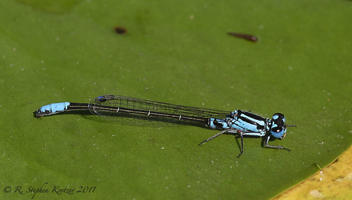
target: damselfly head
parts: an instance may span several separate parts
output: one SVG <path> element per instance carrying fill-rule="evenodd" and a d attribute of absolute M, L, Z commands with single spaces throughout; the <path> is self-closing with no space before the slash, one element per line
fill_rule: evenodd
<path fill-rule="evenodd" d="M 287 129 L 285 123 L 285 118 L 283 114 L 279 113 L 275 113 L 272 118 L 272 122 L 270 130 L 272 136 L 276 138 L 283 139 L 286 135 L 286 131 Z"/>

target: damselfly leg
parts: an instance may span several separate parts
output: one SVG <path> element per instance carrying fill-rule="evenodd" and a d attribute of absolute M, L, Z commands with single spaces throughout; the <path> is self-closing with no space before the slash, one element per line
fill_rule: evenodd
<path fill-rule="evenodd" d="M 266 146 L 264 147 L 272 148 L 281 149 L 285 149 L 289 151 L 292 151 L 289 149 L 281 146 L 269 145 L 268 143 L 270 139 L 270 135 L 269 135 L 266 140 L 264 145 Z"/>
<path fill-rule="evenodd" d="M 198 144 L 201 145 L 202 145 L 202 144 L 211 140 L 215 138 L 224 133 L 228 132 L 228 130 L 223 130 L 225 131 L 222 131 L 211 137 L 205 140 Z"/>
<path fill-rule="evenodd" d="M 211 140 L 219 136 L 224 133 L 228 132 L 229 133 L 236 133 L 240 134 L 241 140 L 241 152 L 237 157 L 239 158 L 243 153 L 243 138 L 244 132 L 239 130 L 233 129 L 229 129 L 222 131 L 211 137 L 205 140 L 198 144 L 201 145 L 202 145 L 202 144 Z"/>

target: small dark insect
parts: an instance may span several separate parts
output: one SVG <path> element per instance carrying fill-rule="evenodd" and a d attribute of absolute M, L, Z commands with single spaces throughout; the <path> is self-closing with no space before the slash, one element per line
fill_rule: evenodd
<path fill-rule="evenodd" d="M 241 38 L 251 41 L 256 42 L 258 41 L 258 38 L 252 35 L 244 34 L 235 33 L 231 32 L 228 32 L 228 35 L 230 35 Z"/>
<path fill-rule="evenodd" d="M 127 29 L 123 27 L 118 26 L 114 28 L 114 31 L 118 34 L 125 34 L 127 31 Z"/>
<path fill-rule="evenodd" d="M 338 157 L 336 160 L 331 163 L 331 164 L 335 163 L 339 161 Z"/>

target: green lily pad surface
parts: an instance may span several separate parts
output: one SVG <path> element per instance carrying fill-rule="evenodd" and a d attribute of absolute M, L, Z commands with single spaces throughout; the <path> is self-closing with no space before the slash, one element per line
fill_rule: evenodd
<path fill-rule="evenodd" d="M 24 0 L 2 0 L 0 4 L 0 86 L 1 168 L 1 199 L 268 199 L 304 180 L 321 168 L 329 164 L 351 145 L 352 137 L 352 72 L 351 36 L 352 2 L 319 0 L 278 2 L 273 0 L 257 1 L 115 1 L 62 1 L 58 3 Z M 220 131 L 193 126 L 135 126 L 102 119 L 87 112 L 75 112 L 36 119 L 32 113 L 45 104 L 68 101 L 85 103 L 96 97 L 105 94 L 114 94 L 184 105 L 232 111 L 236 109 L 249 110 L 254 113 L 270 118 L 277 112 L 284 113 L 288 124 L 295 124 L 297 128 L 288 127 L 286 139 L 269 141 L 273 145 L 281 145 L 293 151 L 263 148 L 264 138 L 244 138 L 244 154 L 238 159 L 240 139 L 231 134 L 223 135 L 200 146 L 197 144 Z M 257 43 L 228 35 L 227 32 L 250 34 L 259 38 Z M 114 32 L 117 27 L 127 32 Z"/>

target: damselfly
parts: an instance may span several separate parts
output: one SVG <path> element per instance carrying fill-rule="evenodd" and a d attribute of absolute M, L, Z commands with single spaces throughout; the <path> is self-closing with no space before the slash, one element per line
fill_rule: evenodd
<path fill-rule="evenodd" d="M 271 137 L 275 138 L 282 139 L 286 136 L 287 127 L 296 125 L 289 125 L 285 124 L 285 118 L 283 114 L 279 113 L 275 113 L 271 119 L 265 118 L 250 112 L 239 110 L 231 111 L 233 112 L 219 110 L 184 106 L 160 102 L 121 96 L 109 95 L 104 95 L 95 98 L 89 103 L 79 103 L 65 102 L 46 105 L 36 110 L 35 114 L 37 118 L 41 117 L 69 111 L 88 110 L 93 114 L 115 119 L 125 119 L 143 121 L 158 121 L 172 123 L 178 123 L 178 122 L 204 125 L 213 129 L 222 129 L 222 131 L 211 137 L 201 142 L 200 145 L 224 133 L 237 134 L 241 137 L 241 151 L 238 157 L 243 154 L 243 136 L 248 136 L 267 137 L 264 144 L 265 147 L 280 149 L 285 149 L 291 151 L 290 149 L 280 146 L 269 145 L 268 143 Z"/>

